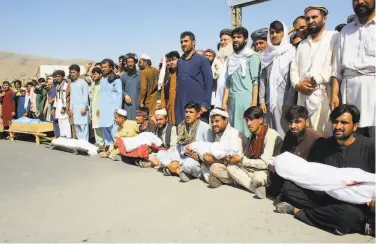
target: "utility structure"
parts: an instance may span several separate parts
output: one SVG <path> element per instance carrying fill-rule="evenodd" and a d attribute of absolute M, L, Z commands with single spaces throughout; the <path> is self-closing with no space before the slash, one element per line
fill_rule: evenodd
<path fill-rule="evenodd" d="M 227 0 L 227 3 L 228 5 L 231 9 L 231 18 L 232 28 L 236 28 L 242 26 L 242 8 L 245 7 L 257 4 L 268 1 L 271 1 L 269 0 Z"/>

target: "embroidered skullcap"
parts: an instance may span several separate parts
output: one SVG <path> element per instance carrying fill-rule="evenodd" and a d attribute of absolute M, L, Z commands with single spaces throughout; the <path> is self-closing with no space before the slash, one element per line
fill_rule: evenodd
<path fill-rule="evenodd" d="M 116 113 L 122 116 L 126 117 L 127 115 L 127 111 L 126 111 L 122 109 L 118 109 L 117 111 L 116 109 Z"/>
<path fill-rule="evenodd" d="M 229 118 L 229 114 L 225 111 L 221 109 L 217 108 L 213 108 L 215 109 L 211 110 L 210 114 L 210 118 L 211 117 L 215 115 L 219 115 L 222 116 L 226 118 Z"/>
<path fill-rule="evenodd" d="M 167 117 L 167 113 L 166 109 L 160 109 L 156 110 L 155 114 L 158 115 L 166 115 Z"/>
<path fill-rule="evenodd" d="M 253 32 L 252 31 L 251 38 L 253 41 L 253 42 L 257 40 L 258 39 L 262 39 L 267 40 L 268 28 L 262 28 L 257 30 Z"/>
<path fill-rule="evenodd" d="M 324 12 L 326 17 L 327 14 L 328 16 L 329 11 L 328 13 L 328 9 L 323 6 L 319 5 L 313 5 L 308 7 L 304 10 L 304 14 L 306 14 L 308 11 L 313 10 L 320 10 Z"/>

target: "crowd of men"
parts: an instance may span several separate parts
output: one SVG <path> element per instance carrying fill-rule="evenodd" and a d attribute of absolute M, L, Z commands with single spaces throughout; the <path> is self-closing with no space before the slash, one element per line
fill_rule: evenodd
<path fill-rule="evenodd" d="M 358 168 L 375 174 L 375 95 L 375 65 L 376 61 L 375 20 L 375 0 L 352 0 L 355 15 L 350 17 L 348 23 L 337 26 L 335 32 L 325 28 L 329 12 L 324 6 L 310 6 L 293 23 L 294 31 L 291 35 L 283 21 L 273 21 L 269 26 L 249 34 L 245 27 L 221 30 L 217 53 L 210 49 L 203 51 L 195 50 L 196 42 L 195 35 L 190 32 L 183 32 L 180 37 L 182 56 L 176 50 L 166 54 L 158 69 L 153 67 L 149 56 L 130 53 L 120 56 L 118 68 L 110 58 L 89 66 L 83 75 L 79 66 L 74 64 L 69 67 L 69 76 L 59 69 L 52 76 L 32 81 L 24 88 L 19 80 L 14 82 L 14 89 L 9 82 L 3 82 L 1 98 L 3 123 L 6 128 L 14 118 L 27 117 L 53 122 L 55 137 L 74 137 L 95 142 L 101 148 L 100 157 L 126 160 L 121 155 L 115 138 L 133 137 L 143 132 L 155 133 L 163 142 L 163 150 L 153 149 L 148 159 L 131 161 L 142 167 L 156 167 L 166 175 L 179 177 L 183 183 L 200 177 L 213 189 L 225 184 L 243 187 L 263 199 L 269 194 L 277 196 L 276 212 L 294 215 L 297 219 L 307 224 L 338 234 L 358 233 L 374 235 L 374 218 L 375 200 L 366 205 L 357 205 L 337 200 L 322 192 L 310 191 L 280 177 L 268 163 L 272 157 L 284 152 L 290 152 L 311 162 L 317 162 L 341 168 L 345 167 Z M 207 152 L 202 158 L 188 146 L 194 142 L 223 142 L 230 141 L 241 150 L 241 155 L 228 156 L 220 160 Z M 248 46 L 250 36 L 253 45 Z"/>

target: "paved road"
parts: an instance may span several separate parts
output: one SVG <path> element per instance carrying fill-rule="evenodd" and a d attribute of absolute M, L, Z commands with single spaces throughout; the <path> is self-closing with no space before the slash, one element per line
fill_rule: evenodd
<path fill-rule="evenodd" d="M 76 156 L 65 152 L 55 151 L 27 142 L 14 142 L 0 141 L 0 242 L 171 242 L 358 242 L 374 242 L 374 239 L 367 236 L 358 235 L 336 236 L 301 223 L 290 216 L 275 213 L 271 200 L 254 199 L 252 193 L 226 186 L 216 189 L 208 189 L 205 184 L 197 180 L 187 183 L 180 183 L 177 177 L 166 177 L 152 169 L 143 169 L 122 163 L 93 157 Z"/>

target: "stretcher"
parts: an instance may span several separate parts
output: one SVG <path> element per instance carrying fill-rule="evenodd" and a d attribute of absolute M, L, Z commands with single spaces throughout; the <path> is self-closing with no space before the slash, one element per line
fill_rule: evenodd
<path fill-rule="evenodd" d="M 32 124 L 14 123 L 10 124 L 10 125 L 8 130 L 3 130 L 9 133 L 9 141 L 13 141 L 17 133 L 23 134 L 27 134 L 35 136 L 35 141 L 38 146 L 43 141 L 51 141 L 55 138 L 54 137 L 50 137 L 46 134 L 49 132 L 53 132 L 53 123 Z"/>

